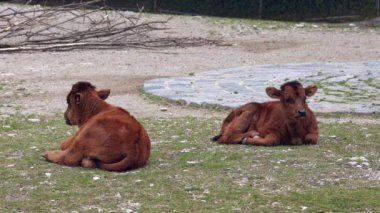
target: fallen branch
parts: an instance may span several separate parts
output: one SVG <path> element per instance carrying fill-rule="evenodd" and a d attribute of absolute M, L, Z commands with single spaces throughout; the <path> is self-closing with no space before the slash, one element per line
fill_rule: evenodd
<path fill-rule="evenodd" d="M 78 3 L 55 7 L 33 7 L 29 6 L 21 7 L 9 7 L 0 12 L 0 53 L 27 51 L 46 51 L 55 50 L 64 51 L 74 49 L 102 49 L 139 48 L 150 49 L 168 47 L 183 47 L 207 45 L 219 44 L 221 42 L 217 40 L 190 37 L 184 38 L 158 37 L 151 34 L 155 31 L 167 30 L 166 24 L 170 20 L 145 21 L 141 18 L 141 14 L 127 15 L 128 13 L 115 10 L 105 5 L 96 7 L 87 8 L 104 1 L 102 0 L 95 0 L 90 2 Z"/>
<path fill-rule="evenodd" d="M 64 51 L 76 49 L 118 49 L 128 47 L 132 48 L 149 49 L 153 49 L 169 47 L 189 47 L 209 45 L 220 45 L 218 41 L 203 39 L 191 38 L 178 38 L 170 39 L 169 38 L 165 39 L 149 40 L 143 42 L 139 41 L 132 42 L 114 43 L 100 43 L 92 42 L 86 43 L 82 42 L 57 44 L 49 45 L 31 45 L 11 47 L 9 46 L 0 46 L 0 53 L 5 53 L 27 51 L 47 51 L 51 50 L 60 51 Z"/>

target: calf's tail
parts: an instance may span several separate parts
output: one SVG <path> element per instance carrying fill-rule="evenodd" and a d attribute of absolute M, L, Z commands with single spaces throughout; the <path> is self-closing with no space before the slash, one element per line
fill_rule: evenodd
<path fill-rule="evenodd" d="M 121 160 L 121 161 L 114 163 L 109 163 L 111 164 L 105 163 L 97 162 L 97 166 L 102 169 L 109 171 L 113 171 L 118 172 L 124 171 L 135 168 L 136 167 L 135 162 L 134 156 L 126 154 L 128 155 Z"/>
<path fill-rule="evenodd" d="M 110 164 L 98 162 L 97 165 L 99 168 L 110 171 L 115 171 L 117 172 L 124 171 L 140 167 L 145 165 L 147 162 L 150 156 L 150 152 L 151 144 L 150 139 L 146 132 L 144 128 L 140 128 L 138 135 L 135 140 L 134 142 L 135 148 L 136 149 L 134 153 L 130 153 L 125 156 L 121 161 L 114 163 L 110 163 Z"/>
<path fill-rule="evenodd" d="M 217 135 L 211 138 L 211 141 L 218 141 L 218 140 L 222 135 L 223 134 L 218 134 L 220 135 Z"/>

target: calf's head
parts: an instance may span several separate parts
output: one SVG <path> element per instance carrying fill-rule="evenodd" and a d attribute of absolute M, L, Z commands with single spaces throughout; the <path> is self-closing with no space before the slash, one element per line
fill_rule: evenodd
<path fill-rule="evenodd" d="M 307 115 L 307 107 L 306 98 L 312 96 L 316 93 L 317 89 L 317 85 L 311 85 L 304 88 L 300 82 L 296 81 L 293 81 L 283 84 L 279 90 L 273 87 L 266 88 L 266 92 L 268 96 L 275 99 L 280 99 L 281 103 L 282 102 L 287 114 L 292 117 L 297 118 L 305 118 Z"/>
<path fill-rule="evenodd" d="M 109 89 L 105 90 L 101 90 L 97 91 L 95 86 L 88 82 L 78 82 L 73 85 L 71 90 L 67 96 L 67 102 L 68 106 L 66 111 L 64 114 L 65 119 L 67 124 L 72 125 L 81 125 L 86 121 L 93 115 L 99 112 L 103 103 L 104 105 L 104 100 L 108 97 L 110 93 Z"/>

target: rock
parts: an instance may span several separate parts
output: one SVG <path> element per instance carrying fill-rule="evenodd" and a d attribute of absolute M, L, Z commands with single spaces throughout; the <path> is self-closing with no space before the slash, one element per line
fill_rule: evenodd
<path fill-rule="evenodd" d="M 357 164 L 357 162 L 355 161 L 351 161 L 347 163 L 352 166 L 356 166 Z"/>
<path fill-rule="evenodd" d="M 92 178 L 94 180 L 99 180 L 100 178 L 101 177 L 97 175 Z"/>
<path fill-rule="evenodd" d="M 297 28 L 301 28 L 305 27 L 305 23 L 299 23 L 295 25 Z"/>
<path fill-rule="evenodd" d="M 119 192 L 115 194 L 117 195 L 113 196 L 116 198 L 121 198 L 121 194 Z"/>
<path fill-rule="evenodd" d="M 365 162 L 361 163 L 362 166 L 369 167 L 370 164 L 368 162 Z"/>
<path fill-rule="evenodd" d="M 40 119 L 36 118 L 30 118 L 32 119 L 29 119 L 27 120 L 33 123 L 37 123 L 40 122 Z"/>
<path fill-rule="evenodd" d="M 185 148 L 179 152 L 183 153 L 188 153 L 193 149 L 191 148 Z"/>
<path fill-rule="evenodd" d="M 200 162 L 198 161 L 187 161 L 187 164 L 198 164 Z"/>
<path fill-rule="evenodd" d="M 1 76 L 6 76 L 7 77 L 16 75 L 13 73 L 1 73 Z"/>
<path fill-rule="evenodd" d="M 18 134 L 13 133 L 9 133 L 9 134 L 6 135 L 10 137 L 14 137 Z"/>
<path fill-rule="evenodd" d="M 350 160 L 353 161 L 357 161 L 361 158 L 357 157 L 351 157 Z"/>

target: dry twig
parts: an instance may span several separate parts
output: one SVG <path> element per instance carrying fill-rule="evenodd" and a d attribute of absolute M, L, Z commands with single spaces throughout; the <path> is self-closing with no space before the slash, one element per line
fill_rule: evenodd
<path fill-rule="evenodd" d="M 218 44 L 219 41 L 209 39 L 195 38 L 176 38 L 151 36 L 151 32 L 161 30 L 167 30 L 166 25 L 169 20 L 159 21 L 144 21 L 140 15 L 126 15 L 126 13 L 115 10 L 105 5 L 91 8 L 88 7 L 103 2 L 103 0 L 93 0 L 93 1 L 78 3 L 54 7 L 29 6 L 21 7 L 8 7 L 0 12 L 0 52 L 35 51 L 85 49 L 113 49 L 130 47 L 133 48 L 145 48 L 147 49 L 169 47 L 182 47 Z"/>

